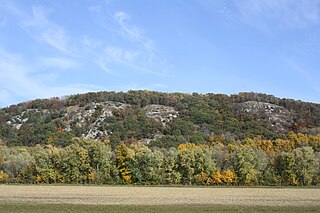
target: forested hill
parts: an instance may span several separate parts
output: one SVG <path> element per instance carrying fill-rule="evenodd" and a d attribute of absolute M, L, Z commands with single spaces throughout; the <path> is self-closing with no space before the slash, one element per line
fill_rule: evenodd
<path fill-rule="evenodd" d="M 70 96 L 62 99 L 56 98 L 45 100 L 36 100 L 11 106 L 0 110 L 0 183 L 55 183 L 167 185 L 177 184 L 224 185 L 320 185 L 320 105 L 288 99 L 280 99 L 270 95 L 251 93 L 241 93 L 237 95 L 164 93 L 145 91 L 130 91 L 126 93 L 106 92 L 91 93 Z"/>
<path fill-rule="evenodd" d="M 236 141 L 256 138 L 269 140 L 282 139 L 287 139 L 294 133 L 301 133 L 307 135 L 316 135 L 320 133 L 320 105 L 316 104 L 288 99 L 281 99 L 270 95 L 254 93 L 241 93 L 231 96 L 220 94 L 202 94 L 164 93 L 149 91 L 130 91 L 128 92 L 100 92 L 74 95 L 63 98 L 41 99 L 18 104 L 0 110 L 0 138 L 5 145 L 10 146 L 16 145 L 31 146 L 38 144 L 50 144 L 58 146 L 66 146 L 75 137 L 85 137 L 109 141 L 114 149 L 120 142 L 131 143 L 137 141 L 143 142 L 149 146 L 168 147 L 175 147 L 183 143 L 206 144 L 218 139 L 227 144 Z"/>

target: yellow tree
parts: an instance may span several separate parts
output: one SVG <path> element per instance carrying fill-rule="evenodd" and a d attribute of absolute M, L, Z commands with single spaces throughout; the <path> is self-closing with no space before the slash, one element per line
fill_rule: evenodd
<path fill-rule="evenodd" d="M 115 151 L 116 159 L 117 166 L 119 174 L 121 178 L 124 182 L 128 184 L 132 183 L 132 173 L 128 168 L 128 163 L 131 158 L 132 154 L 133 151 L 128 148 L 124 143 L 120 143 L 117 147 Z"/>

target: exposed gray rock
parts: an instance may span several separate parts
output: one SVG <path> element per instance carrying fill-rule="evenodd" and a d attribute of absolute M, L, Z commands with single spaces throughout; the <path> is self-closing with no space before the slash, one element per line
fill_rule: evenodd
<path fill-rule="evenodd" d="M 165 135 L 158 133 L 154 135 L 153 134 L 152 138 L 145 138 L 138 141 L 142 143 L 143 143 L 148 145 L 150 142 L 154 141 L 163 137 Z"/>
<path fill-rule="evenodd" d="M 164 126 L 167 123 L 172 121 L 173 119 L 178 117 L 179 116 L 179 112 L 174 109 L 174 107 L 166 106 L 162 105 L 158 105 L 152 104 L 154 105 L 148 105 L 144 107 L 145 112 L 146 110 L 146 115 L 150 118 L 152 118 L 156 120 L 161 121 Z"/>
<path fill-rule="evenodd" d="M 22 125 L 28 121 L 30 119 L 27 117 L 27 113 L 29 112 L 44 113 L 48 113 L 48 110 L 42 110 L 42 111 L 38 109 L 28 109 L 24 111 L 22 111 L 20 115 L 13 116 L 10 120 L 6 122 L 9 125 L 11 125 L 18 130 L 20 129 Z"/>
<path fill-rule="evenodd" d="M 131 107 L 131 105 L 118 102 L 108 101 L 106 102 L 97 103 L 93 102 L 83 106 L 76 105 L 67 107 L 64 114 L 59 117 L 63 122 L 65 131 L 71 131 L 76 127 L 78 127 L 86 129 L 85 133 L 82 134 L 82 137 L 92 138 L 97 139 L 101 139 L 108 135 L 108 132 L 104 130 L 103 126 L 107 117 L 113 116 L 114 111 L 129 108 Z M 179 112 L 172 107 L 160 105 L 149 105 L 143 108 L 147 116 L 147 117 L 160 121 L 164 125 L 171 121 L 179 116 Z M 50 110 L 31 109 L 27 109 L 20 114 L 13 117 L 6 123 L 10 125 L 19 130 L 23 124 L 29 120 L 29 113 L 40 113 L 41 115 L 50 114 Z M 144 143 L 148 144 L 149 143 L 157 138 L 162 137 L 156 134 L 150 138 L 142 139 Z"/>
<path fill-rule="evenodd" d="M 67 108 L 67 112 L 65 116 L 64 120 L 66 120 L 66 126 L 65 130 L 71 131 L 71 125 L 75 125 L 79 127 L 85 127 L 89 130 L 81 136 L 85 137 L 90 138 L 102 138 L 109 134 L 105 131 L 101 130 L 101 125 L 107 117 L 113 116 L 113 111 L 130 107 L 130 105 L 118 102 L 114 102 L 108 101 L 109 102 L 95 103 L 91 103 L 83 107 L 77 106 L 71 106 Z"/>
<path fill-rule="evenodd" d="M 237 110 L 254 115 L 258 120 L 265 120 L 265 119 L 269 120 L 276 129 L 278 131 L 284 131 L 293 124 L 293 117 L 291 112 L 287 109 L 283 107 L 273 104 L 263 102 L 253 101 L 248 101 L 243 103 L 237 104 L 235 106 Z"/>

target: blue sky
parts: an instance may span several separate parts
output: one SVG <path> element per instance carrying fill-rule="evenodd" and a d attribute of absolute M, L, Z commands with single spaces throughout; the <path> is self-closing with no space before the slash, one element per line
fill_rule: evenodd
<path fill-rule="evenodd" d="M 320 0 L 193 0 L 189 1 L 175 0 L 165 1 L 133 0 L 42 0 L 2 0 L 0 6 L 0 107 L 37 98 L 47 98 L 91 91 L 126 91 L 132 89 L 143 89 L 170 92 L 226 93 L 232 94 L 244 91 L 262 92 L 280 97 L 292 98 L 320 103 Z"/>

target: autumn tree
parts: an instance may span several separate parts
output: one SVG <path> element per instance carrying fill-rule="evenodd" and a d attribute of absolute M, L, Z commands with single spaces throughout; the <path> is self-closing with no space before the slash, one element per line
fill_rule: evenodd
<path fill-rule="evenodd" d="M 116 159 L 116 163 L 119 174 L 119 175 L 123 181 L 123 182 L 128 184 L 132 183 L 132 171 L 130 171 L 128 166 L 131 159 L 134 154 L 134 152 L 130 149 L 123 143 L 120 143 L 115 150 Z"/>
<path fill-rule="evenodd" d="M 257 156 L 253 149 L 249 147 L 245 146 L 241 146 L 236 149 L 234 154 L 233 161 L 233 166 L 238 178 L 240 184 L 251 185 L 257 183 L 258 179 L 258 176 L 259 172 L 257 166 Z"/>
<path fill-rule="evenodd" d="M 181 182 L 182 175 L 181 174 L 178 170 L 178 157 L 179 151 L 176 149 L 174 148 L 164 149 L 164 161 L 163 165 L 164 173 L 164 184 L 180 184 Z"/>
<path fill-rule="evenodd" d="M 311 147 L 301 147 L 303 148 L 298 148 L 292 151 L 296 162 L 296 166 L 297 178 L 299 181 L 301 185 L 309 185 L 311 184 L 313 179 L 317 174 L 319 168 L 319 164 L 318 160 L 317 160 L 313 150 Z"/>
<path fill-rule="evenodd" d="M 275 167 L 275 168 L 277 172 L 280 176 L 281 177 L 281 181 L 280 184 L 283 185 L 298 185 L 298 180 L 296 172 L 296 163 L 295 158 L 293 153 L 282 152 L 278 157 Z"/>

